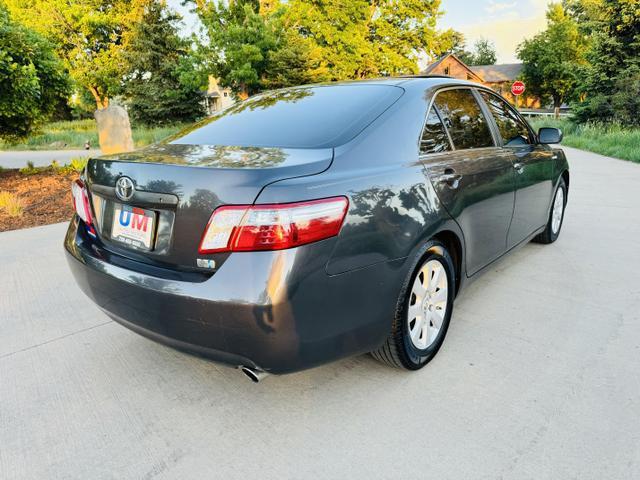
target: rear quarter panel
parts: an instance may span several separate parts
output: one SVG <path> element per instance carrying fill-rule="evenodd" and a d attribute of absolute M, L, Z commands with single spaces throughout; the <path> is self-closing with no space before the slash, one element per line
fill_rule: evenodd
<path fill-rule="evenodd" d="M 459 230 L 443 209 L 420 161 L 418 143 L 430 95 L 422 89 L 413 89 L 350 143 L 336 148 L 332 165 L 327 171 L 315 176 L 281 181 L 268 185 L 257 198 L 259 203 L 283 202 L 346 195 L 349 200 L 349 211 L 326 268 L 328 274 L 335 275 L 376 264 L 410 257 L 422 245 L 438 231 L 444 229 Z"/>

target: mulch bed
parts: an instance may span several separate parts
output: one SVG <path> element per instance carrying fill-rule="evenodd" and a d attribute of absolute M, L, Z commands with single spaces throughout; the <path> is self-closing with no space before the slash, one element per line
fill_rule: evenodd
<path fill-rule="evenodd" d="M 79 176 L 75 173 L 71 174 L 62 174 L 50 170 L 46 170 L 30 175 L 24 175 L 15 170 L 0 171 L 0 192 L 7 191 L 18 196 L 24 202 L 24 211 L 20 217 L 11 217 L 4 210 L 0 208 L 0 232 L 5 231 L 51 224 L 70 220 L 73 214 L 71 191 L 71 182 Z"/>

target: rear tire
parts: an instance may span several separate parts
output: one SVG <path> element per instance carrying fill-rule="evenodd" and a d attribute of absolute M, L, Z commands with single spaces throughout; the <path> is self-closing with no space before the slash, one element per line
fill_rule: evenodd
<path fill-rule="evenodd" d="M 561 178 L 554 197 L 553 203 L 550 210 L 548 221 L 544 231 L 534 238 L 533 242 L 544 244 L 549 244 L 556 241 L 560 234 L 564 218 L 565 209 L 567 201 L 567 188 L 564 179 Z"/>
<path fill-rule="evenodd" d="M 393 367 L 411 370 L 417 370 L 423 367 L 434 358 L 444 341 L 450 321 L 455 293 L 455 270 L 451 255 L 440 242 L 429 242 L 422 251 L 402 286 L 398 300 L 390 334 L 383 345 L 370 353 L 374 358 Z"/>

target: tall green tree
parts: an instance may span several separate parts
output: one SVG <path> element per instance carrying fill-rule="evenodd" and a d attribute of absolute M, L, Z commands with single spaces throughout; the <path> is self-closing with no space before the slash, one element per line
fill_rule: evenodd
<path fill-rule="evenodd" d="M 567 3 L 574 16 L 579 19 L 581 27 L 591 38 L 591 47 L 587 56 L 589 64 L 582 72 L 578 88 L 578 92 L 582 101 L 576 108 L 576 115 L 579 121 L 615 121 L 628 125 L 640 126 L 640 2 L 627 0 L 573 0 Z"/>
<path fill-rule="evenodd" d="M 495 46 L 491 41 L 485 38 L 479 38 L 474 44 L 472 51 L 467 50 L 466 43 L 463 33 L 455 32 L 453 47 L 447 52 L 453 54 L 468 66 L 487 65 L 492 65 L 496 63 L 497 57 Z"/>
<path fill-rule="evenodd" d="M 383 75 L 392 75 L 417 73 L 419 57 L 424 54 L 433 57 L 442 54 L 450 45 L 444 45 L 443 37 L 436 29 L 436 22 L 441 13 L 439 0 L 407 0 L 400 2 L 393 0 L 352 0 L 348 2 L 340 0 L 290 0 L 286 18 L 286 27 L 294 30 L 314 48 L 318 50 L 332 80 L 367 78 Z"/>
<path fill-rule="evenodd" d="M 65 62 L 67 68 L 76 83 L 91 93 L 98 109 L 108 107 L 109 98 L 118 93 L 121 86 L 122 72 L 122 54 L 132 29 L 139 21 L 149 0 L 5 0 L 9 10 L 17 21 L 37 31 L 49 39 L 56 48 L 58 54 Z"/>
<path fill-rule="evenodd" d="M 206 29 L 212 73 L 218 76 L 222 85 L 229 86 L 242 98 L 265 89 L 321 81 L 367 78 L 377 76 L 416 73 L 421 55 L 437 56 L 450 48 L 454 40 L 451 31 L 441 33 L 436 30 L 436 21 L 440 14 L 440 0 L 337 0 L 235 0 L 224 2 L 213 0 L 192 0 Z"/>
<path fill-rule="evenodd" d="M 47 40 L 35 32 L 13 21 L 4 6 L 0 2 L 0 138 L 18 138 L 28 135 L 38 123 L 53 113 L 61 102 L 65 102 L 69 91 L 68 77 L 61 61 L 55 56 L 53 48 Z"/>
<path fill-rule="evenodd" d="M 207 42 L 203 47 L 212 74 L 218 78 L 221 86 L 230 87 L 241 99 L 265 89 L 282 87 L 324 80 L 322 69 L 318 67 L 318 52 L 314 52 L 308 43 L 304 41 L 293 32 L 285 28 L 283 16 L 290 6 L 277 1 L 237 0 L 222 2 L 215 0 L 196 0 L 196 10 L 205 28 L 207 36 Z"/>
<path fill-rule="evenodd" d="M 182 38 L 178 34 L 181 17 L 174 12 L 167 9 L 165 0 L 152 0 L 144 9 L 141 19 L 134 27 L 126 49 L 123 53 L 124 67 L 124 79 L 123 94 L 127 101 L 132 118 L 146 124 L 168 124 L 180 121 L 193 121 L 204 114 L 201 94 L 201 87 L 206 83 L 206 77 L 199 76 L 190 47 L 191 42 Z"/>
<path fill-rule="evenodd" d="M 561 3 L 549 4 L 547 15 L 547 26 L 546 30 L 520 44 L 517 49 L 517 55 L 523 62 L 524 66 L 522 76 L 530 93 L 544 99 L 551 98 L 557 115 L 563 102 L 573 96 L 577 85 L 579 72 L 586 63 L 585 59 L 587 44 L 585 37 L 580 31 L 576 22 L 567 12 Z"/>
<path fill-rule="evenodd" d="M 468 65 L 492 65 L 496 63 L 497 59 L 496 49 L 494 44 L 489 40 L 485 38 L 479 38 L 474 44 L 473 58 L 471 63 Z"/>

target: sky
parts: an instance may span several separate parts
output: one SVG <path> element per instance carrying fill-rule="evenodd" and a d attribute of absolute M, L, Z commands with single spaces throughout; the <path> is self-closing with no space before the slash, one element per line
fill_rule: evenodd
<path fill-rule="evenodd" d="M 481 37 L 485 37 L 494 42 L 497 51 L 498 63 L 513 63 L 518 61 L 515 53 L 516 47 L 524 38 L 529 38 L 545 28 L 545 13 L 548 0 L 442 0 L 442 9 L 446 14 L 438 21 L 438 29 L 452 28 L 463 33 L 467 39 L 467 46 L 471 47 L 474 41 Z M 180 5 L 180 0 L 168 0 L 168 4 L 174 8 L 183 15 L 187 31 L 193 31 L 197 29 L 197 18 L 189 12 L 187 8 Z"/>
<path fill-rule="evenodd" d="M 467 46 L 471 47 L 474 41 L 481 37 L 487 38 L 495 43 L 499 63 L 513 63 L 518 62 L 515 51 L 518 44 L 523 40 L 531 37 L 545 28 L 546 22 L 545 11 L 550 0 L 442 0 L 442 9 L 445 13 L 438 23 L 438 28 L 442 29 L 451 28 L 462 32 L 467 40 Z"/>

